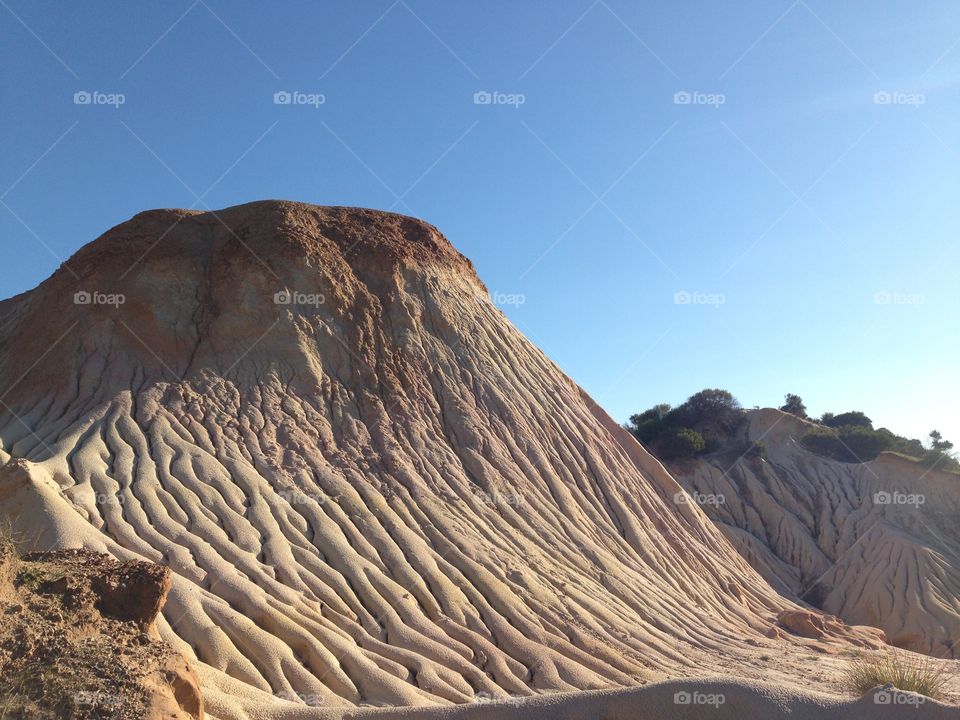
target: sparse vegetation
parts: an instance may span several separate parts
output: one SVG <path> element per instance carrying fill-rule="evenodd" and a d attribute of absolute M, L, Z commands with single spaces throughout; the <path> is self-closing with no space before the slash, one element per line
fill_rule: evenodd
<path fill-rule="evenodd" d="M 138 595 L 121 564 L 95 553 L 80 551 L 18 555 L 8 534 L 0 533 L 0 626 L 0 720 L 19 720 L 49 718 L 59 720 L 131 720 L 144 717 L 161 684 L 170 678 L 164 673 L 177 667 L 170 647 L 153 642 L 147 629 L 148 616 L 120 617 L 109 600 L 111 587 L 123 603 L 136 602 Z M 131 576 L 138 582 L 147 583 L 155 576 L 145 562 L 143 573 Z"/>
<path fill-rule="evenodd" d="M 675 408 L 663 402 L 631 417 L 624 427 L 655 454 L 666 460 L 689 458 L 719 450 L 736 451 L 737 455 L 752 459 L 766 458 L 766 449 L 762 443 L 737 442 L 735 435 L 742 426 L 744 413 L 738 400 L 728 391 L 714 388 L 700 391 Z M 888 451 L 939 470 L 960 473 L 960 463 L 952 452 L 953 443 L 944 439 L 938 430 L 929 432 L 929 447 L 920 440 L 903 437 L 885 428 L 874 428 L 872 419 L 862 411 L 852 410 L 837 414 L 828 412 L 813 422 L 819 423 L 800 438 L 802 445 L 812 452 L 841 462 L 860 463 L 873 460 L 882 452 Z M 808 420 L 807 408 L 799 395 L 788 393 L 780 410 Z"/>
<path fill-rule="evenodd" d="M 866 462 L 874 459 L 883 451 L 893 452 L 932 467 L 947 471 L 960 472 L 960 464 L 951 452 L 954 444 L 943 439 L 941 434 L 935 430 L 929 434 L 930 448 L 925 447 L 921 441 L 897 435 L 885 428 L 874 429 L 871 419 L 859 410 L 839 414 L 825 413 L 820 420 L 821 426 L 810 430 L 801 439 L 802 444 L 812 452 L 844 462 Z"/>
<path fill-rule="evenodd" d="M 44 572 L 38 568 L 31 566 L 27 566 L 20 570 L 17 576 L 17 583 L 21 585 L 36 586 L 42 583 L 47 578 Z"/>
<path fill-rule="evenodd" d="M 914 692 L 935 699 L 942 698 L 945 687 L 948 681 L 948 675 L 943 665 L 926 656 L 909 657 L 904 653 L 893 650 L 881 656 L 867 655 L 859 655 L 852 660 L 846 672 L 846 681 L 851 690 L 861 696 L 878 686 L 883 686 L 889 683 L 900 690 Z"/>

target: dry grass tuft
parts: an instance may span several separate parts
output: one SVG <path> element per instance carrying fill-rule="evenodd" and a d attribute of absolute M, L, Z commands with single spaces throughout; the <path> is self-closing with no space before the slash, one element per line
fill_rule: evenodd
<path fill-rule="evenodd" d="M 875 687 L 891 684 L 900 690 L 914 692 L 937 700 L 943 697 L 949 677 L 944 665 L 931 658 L 923 656 L 909 656 L 904 653 L 892 650 L 883 655 L 859 655 L 852 660 L 846 672 L 846 681 L 851 690 L 862 696 Z"/>

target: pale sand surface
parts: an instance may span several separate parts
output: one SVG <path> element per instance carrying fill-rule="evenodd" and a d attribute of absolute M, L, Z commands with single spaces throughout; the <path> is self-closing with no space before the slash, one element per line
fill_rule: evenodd
<path fill-rule="evenodd" d="M 766 683 L 707 678 L 698 680 L 665 681 L 641 688 L 557 694 L 515 701 L 486 702 L 442 708 L 357 709 L 345 710 L 304 709 L 291 706 L 278 713 L 270 707 L 263 716 L 288 720 L 466 720 L 654 720 L 903 720 L 952 720 L 957 717 L 957 708 L 930 700 L 914 694 L 879 688 L 860 699 L 846 699 L 802 689 Z M 249 717 L 259 717 L 255 709 Z"/>

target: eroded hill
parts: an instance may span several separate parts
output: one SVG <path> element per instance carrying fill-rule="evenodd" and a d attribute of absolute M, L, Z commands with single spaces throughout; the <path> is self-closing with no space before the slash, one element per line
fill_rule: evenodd
<path fill-rule="evenodd" d="M 960 546 L 956 530 L 960 523 L 960 477 L 887 452 L 867 464 L 839 462 L 807 451 L 799 440 L 814 424 L 776 409 L 746 411 L 745 420 L 729 443 L 734 450 L 671 463 L 671 469 L 754 568 L 787 597 L 809 603 L 852 624 L 863 624 L 883 628 L 891 644 L 940 657 L 958 657 L 960 650 Z M 741 452 L 742 446 L 762 441 L 765 457 Z"/>
<path fill-rule="evenodd" d="M 717 675 L 805 682 L 836 692 L 832 653 L 880 645 L 879 632 L 834 625 L 819 642 L 776 631 L 780 613 L 799 609 L 776 592 L 734 549 L 698 506 L 674 502 L 680 487 L 667 471 L 516 330 L 490 302 L 471 265 L 432 226 L 396 214 L 261 201 L 212 213 L 166 210 L 142 213 L 89 244 L 39 288 L 0 304 L 0 511 L 42 550 L 82 547 L 169 565 L 174 582 L 158 625 L 162 635 L 195 664 L 213 717 L 295 717 L 315 706 L 440 706 L 563 691 L 627 687 L 666 677 Z"/>

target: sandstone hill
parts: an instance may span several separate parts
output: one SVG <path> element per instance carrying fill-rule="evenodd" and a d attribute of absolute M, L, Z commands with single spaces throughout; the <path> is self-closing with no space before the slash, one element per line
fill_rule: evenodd
<path fill-rule="evenodd" d="M 431 225 L 395 214 L 269 201 L 208 213 L 163 209 L 142 213 L 86 246 L 37 289 L 0 303 L 0 514 L 39 550 L 85 549 L 169 566 L 173 585 L 156 627 L 198 671 L 209 715 L 218 719 L 320 717 L 376 706 L 432 707 L 499 702 L 498 717 L 526 695 L 630 687 L 668 678 L 721 675 L 807 685 L 835 694 L 841 654 L 881 645 L 882 633 L 813 616 L 828 632 L 815 640 L 774 627 L 804 610 L 772 589 L 698 506 L 674 501 L 681 488 L 668 472 L 507 321 L 492 304 L 469 262 Z"/>
<path fill-rule="evenodd" d="M 723 502 L 703 502 L 702 507 L 752 566 L 785 596 L 816 606 L 852 624 L 870 625 L 885 630 L 890 644 L 939 657 L 960 658 L 960 477 L 886 451 L 868 463 L 844 463 L 809 452 L 799 440 L 814 424 L 778 410 L 748 410 L 736 440 L 764 443 L 765 459 L 721 451 L 700 459 L 671 463 L 671 470 L 695 497 L 723 497 Z"/>

